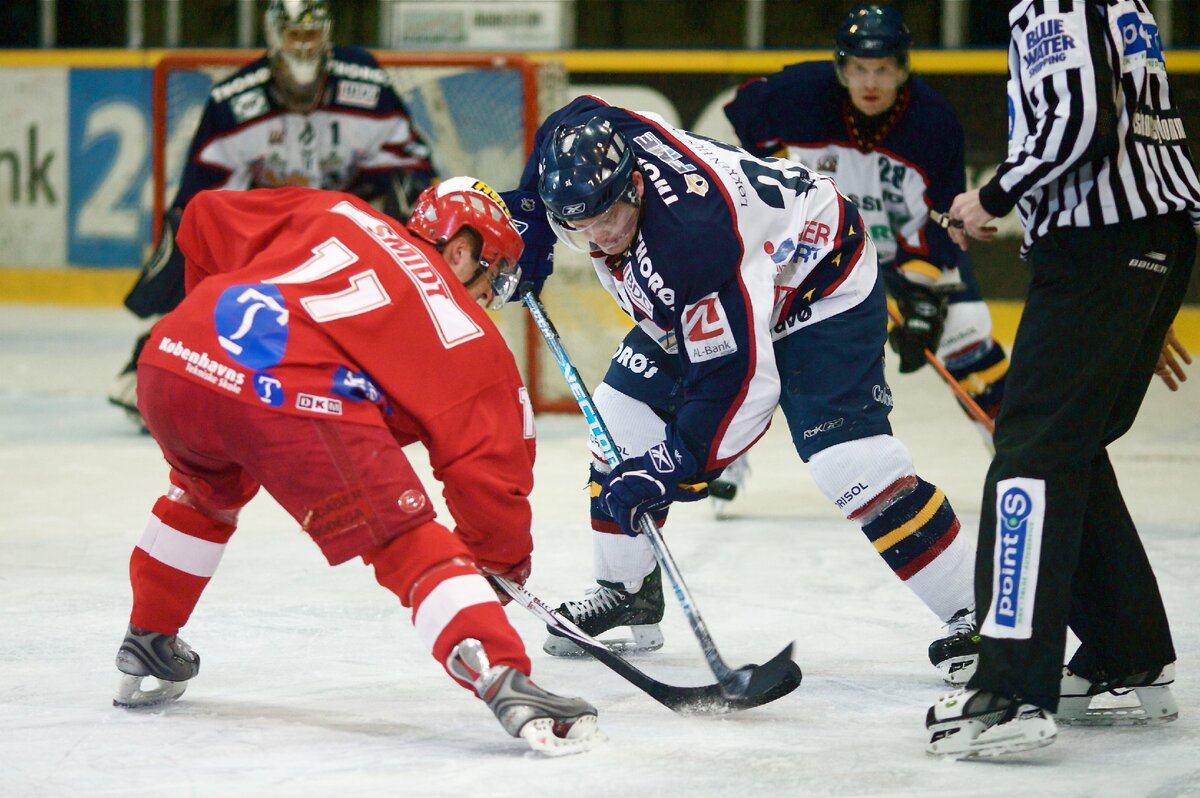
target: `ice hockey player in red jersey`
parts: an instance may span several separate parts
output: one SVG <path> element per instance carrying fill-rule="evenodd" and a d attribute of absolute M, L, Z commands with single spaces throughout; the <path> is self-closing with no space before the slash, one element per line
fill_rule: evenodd
<path fill-rule="evenodd" d="M 518 280 L 522 242 L 503 201 L 485 183 L 459 176 L 423 192 L 406 230 L 352 195 L 298 188 L 200 193 L 183 213 L 177 241 L 186 259 L 187 295 L 179 307 L 154 326 L 139 361 L 139 409 L 170 467 L 170 489 L 157 502 L 130 560 L 133 604 L 128 631 L 116 658 L 121 677 L 114 704 L 131 708 L 176 700 L 199 669 L 200 658 L 179 637 L 235 530 L 239 511 L 263 487 L 302 526 L 332 566 L 360 557 L 411 612 L 418 636 L 450 676 L 485 700 L 508 732 L 548 755 L 581 751 L 601 739 L 590 703 L 547 693 L 529 680 L 530 661 L 485 574 L 524 582 L 530 571 L 532 466 L 535 448 L 532 410 L 511 353 L 480 304 L 497 307 L 510 297 Z M 426 447 L 455 526 L 454 534 L 437 520 L 428 494 L 400 447 L 418 441 Z"/>

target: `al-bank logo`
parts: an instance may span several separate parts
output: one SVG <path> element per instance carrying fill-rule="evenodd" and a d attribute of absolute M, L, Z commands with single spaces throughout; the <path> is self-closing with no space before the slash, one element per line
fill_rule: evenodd
<path fill-rule="evenodd" d="M 990 637 L 1027 639 L 1031 635 L 1035 593 L 1040 559 L 1042 530 L 1045 504 L 1045 483 L 1041 480 L 1015 478 L 998 482 L 996 497 L 996 526 L 992 601 L 981 632 Z"/>

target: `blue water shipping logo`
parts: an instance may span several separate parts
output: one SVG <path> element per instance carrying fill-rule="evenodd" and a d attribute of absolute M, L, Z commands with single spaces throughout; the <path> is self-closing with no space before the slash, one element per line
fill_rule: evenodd
<path fill-rule="evenodd" d="M 998 589 L 995 598 L 995 619 L 1000 626 L 1016 627 L 1023 567 L 1026 560 L 1026 551 L 1029 541 L 1028 522 L 1033 506 L 1029 494 L 1020 488 L 1012 487 L 1003 492 L 999 500 L 998 507 L 1000 514 L 998 526 L 999 569 L 997 583 Z"/>
<path fill-rule="evenodd" d="M 1050 18 L 1040 21 L 1025 33 L 1025 51 L 1023 59 L 1027 74 L 1033 78 L 1046 67 L 1066 60 L 1068 53 L 1077 47 L 1075 37 L 1064 30 L 1064 18 Z"/>

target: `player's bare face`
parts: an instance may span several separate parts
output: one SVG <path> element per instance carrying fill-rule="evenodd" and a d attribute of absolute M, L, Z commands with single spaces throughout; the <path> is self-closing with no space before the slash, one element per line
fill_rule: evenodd
<path fill-rule="evenodd" d="M 858 111 L 867 116 L 873 116 L 885 112 L 895 103 L 899 89 L 907 77 L 907 73 L 898 63 L 895 57 L 879 58 L 863 58 L 848 56 L 842 66 L 842 71 L 852 103 Z"/>
<path fill-rule="evenodd" d="M 578 234 L 586 239 L 606 254 L 613 255 L 623 253 L 632 243 L 637 231 L 639 208 L 624 200 L 620 200 L 602 214 L 573 222 L 572 226 Z"/>

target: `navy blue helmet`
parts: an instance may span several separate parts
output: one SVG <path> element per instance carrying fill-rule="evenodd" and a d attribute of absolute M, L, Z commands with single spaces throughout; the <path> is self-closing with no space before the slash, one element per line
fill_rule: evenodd
<path fill-rule="evenodd" d="M 900 67 L 908 69 L 908 53 L 911 40 L 910 33 L 899 10 L 894 7 L 870 4 L 857 6 L 843 21 L 835 37 L 835 64 L 840 67 L 847 56 L 866 58 L 876 58 L 895 57 Z"/>
<path fill-rule="evenodd" d="M 595 115 L 584 125 L 560 125 L 544 143 L 539 155 L 539 173 L 538 191 L 553 222 L 569 222 L 597 216 L 610 208 L 620 199 L 628 200 L 633 189 L 632 176 L 635 166 L 635 158 L 624 137 L 605 119 Z"/>

